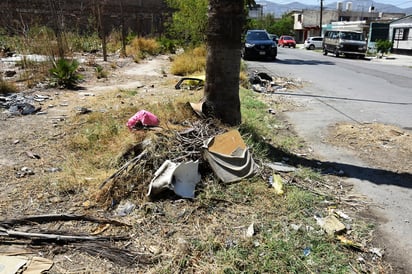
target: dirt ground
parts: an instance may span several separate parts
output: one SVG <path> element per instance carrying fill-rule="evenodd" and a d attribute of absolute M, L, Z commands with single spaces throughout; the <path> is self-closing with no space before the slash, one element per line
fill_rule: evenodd
<path fill-rule="evenodd" d="M 399 173 L 412 173 L 412 162 L 409 160 L 412 159 L 412 137 L 411 132 L 391 125 L 375 124 L 345 124 L 337 124 L 330 128 L 330 134 L 327 140 L 331 144 L 349 149 L 355 152 L 360 159 L 372 165 L 382 169 Z"/>
<path fill-rule="evenodd" d="M 16 218 L 20 212 L 24 215 L 86 213 L 84 196 L 70 195 L 70 200 L 66 199 L 52 187 L 41 183 L 42 178 L 51 178 L 67 158 L 55 149 L 68 130 L 67 121 L 78 113 L 79 107 L 89 108 L 98 111 L 93 104 L 94 100 L 104 97 L 105 93 L 123 89 L 138 89 L 138 96 L 150 96 L 155 100 L 162 100 L 162 96 L 174 96 L 177 91 L 173 87 L 179 78 L 171 75 L 167 72 L 170 61 L 168 56 L 160 56 L 137 64 L 128 59 L 116 59 L 104 64 L 110 71 L 109 79 L 97 80 L 93 75 L 93 71 L 86 67 L 84 73 L 89 76 L 81 84 L 83 90 L 71 91 L 38 87 L 25 92 L 26 96 L 42 95 L 49 98 L 39 102 L 35 101 L 36 106 L 41 106 L 43 114 L 19 116 L 10 115 L 5 109 L 0 109 L 0 167 L 1 171 L 0 184 L 0 213 L 3 218 Z M 330 129 L 329 143 L 356 151 L 363 160 L 391 171 L 412 173 L 412 137 L 410 132 L 392 126 L 376 124 L 338 124 Z M 97 266 L 93 256 L 86 255 L 79 246 L 72 249 L 68 247 L 55 257 L 51 273 L 93 273 L 110 271 L 116 267 L 111 261 L 101 261 Z M 142 265 L 149 253 L 152 261 L 161 250 L 173 249 L 165 245 L 177 245 L 179 250 L 185 250 L 185 241 L 179 237 L 179 231 L 172 226 L 154 229 L 151 239 L 145 239 L 144 243 L 153 242 L 150 246 L 144 245 L 137 239 L 133 239 L 125 244 L 125 246 L 133 244 L 138 247 Z M 133 225 L 137 231 L 148 228 L 145 218 L 131 215 L 124 218 L 124 223 L 133 220 L 138 220 Z M 121 235 L 125 228 L 120 225 L 116 228 L 109 228 L 96 224 L 90 228 L 97 236 L 101 230 L 111 229 Z M 148 212 L 156 212 L 161 215 L 163 204 L 146 203 L 144 206 Z M 9 246 L 7 250 L 11 253 L 27 253 L 26 243 L 22 242 L 20 246 Z M 156 233 L 173 236 L 176 242 L 162 243 L 157 241 Z M 47 229 L 72 230 L 77 226 L 75 220 L 69 222 L 68 227 L 58 227 L 54 224 Z M 202 214 L 215 227 L 219 226 L 217 216 L 209 216 L 206 209 Z M 114 108 L 123 106 L 120 98 L 110 106 Z M 42 250 L 36 251 L 31 250 L 31 254 L 47 255 L 47 251 Z M 184 211 L 174 213 L 184 218 L 192 213 Z M 52 244 L 49 247 L 49 252 L 55 254 L 58 247 Z M 186 201 L 177 201 L 168 205 L 173 207 Z M 30 185 L 34 178 L 39 182 L 38 186 Z M 202 224 L 185 223 L 188 227 Z M 233 212 L 233 227 L 237 218 Z M 245 215 L 252 214 L 244 208 Z M 180 254 L 169 254 L 169 256 L 177 256 Z M 131 254 L 122 254 L 126 258 Z M 25 229 L 30 233 L 30 226 Z M 156 270 L 151 269 L 153 274 Z"/>

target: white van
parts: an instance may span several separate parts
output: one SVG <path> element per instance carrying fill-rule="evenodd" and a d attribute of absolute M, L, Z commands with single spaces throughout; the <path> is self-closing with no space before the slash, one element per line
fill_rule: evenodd
<path fill-rule="evenodd" d="M 347 57 L 353 56 L 360 58 L 364 58 L 366 53 L 367 48 L 367 44 L 363 33 L 361 32 L 350 31 L 342 30 L 329 30 L 325 32 L 323 43 L 323 52 L 326 56 L 328 52 L 332 53 L 337 57 L 343 54 Z"/>

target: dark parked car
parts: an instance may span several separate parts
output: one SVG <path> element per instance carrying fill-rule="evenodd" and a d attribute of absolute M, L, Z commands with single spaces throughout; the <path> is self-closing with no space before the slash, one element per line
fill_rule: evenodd
<path fill-rule="evenodd" d="M 279 42 L 279 46 L 285 47 L 286 46 L 290 48 L 291 47 L 295 48 L 296 46 L 296 42 L 294 38 L 292 36 L 282 35 L 279 39 L 278 44 Z"/>
<path fill-rule="evenodd" d="M 242 48 L 242 57 L 246 60 L 254 58 L 269 58 L 273 60 L 276 59 L 277 53 L 277 43 L 271 39 L 267 31 L 265 30 L 247 30 L 246 36 L 244 44 Z"/>

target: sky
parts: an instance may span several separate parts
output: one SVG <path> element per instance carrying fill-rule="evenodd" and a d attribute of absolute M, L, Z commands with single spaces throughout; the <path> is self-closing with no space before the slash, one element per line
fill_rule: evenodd
<path fill-rule="evenodd" d="M 371 3 L 376 2 L 387 4 L 390 4 L 396 6 L 400 8 L 407 8 L 412 7 L 412 0 L 386 0 L 374 1 L 370 0 Z M 320 0 L 267 0 L 269 1 L 280 4 L 285 4 L 293 2 L 299 2 L 303 4 L 312 5 L 318 5 L 320 4 Z M 323 0 L 323 5 L 337 2 L 339 0 Z M 357 0 L 352 0 L 353 4 L 355 4 Z"/>

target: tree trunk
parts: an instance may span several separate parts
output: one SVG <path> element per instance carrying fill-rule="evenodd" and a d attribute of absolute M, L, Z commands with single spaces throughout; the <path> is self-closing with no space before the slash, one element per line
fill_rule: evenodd
<path fill-rule="evenodd" d="M 240 57 L 241 39 L 241 32 L 245 20 L 244 5 L 244 1 L 234 0 L 209 0 L 209 6 L 208 17 L 207 40 L 206 82 L 205 85 L 203 111 L 207 116 L 214 117 L 229 125 L 239 125 L 241 121 L 239 90 Z"/>

